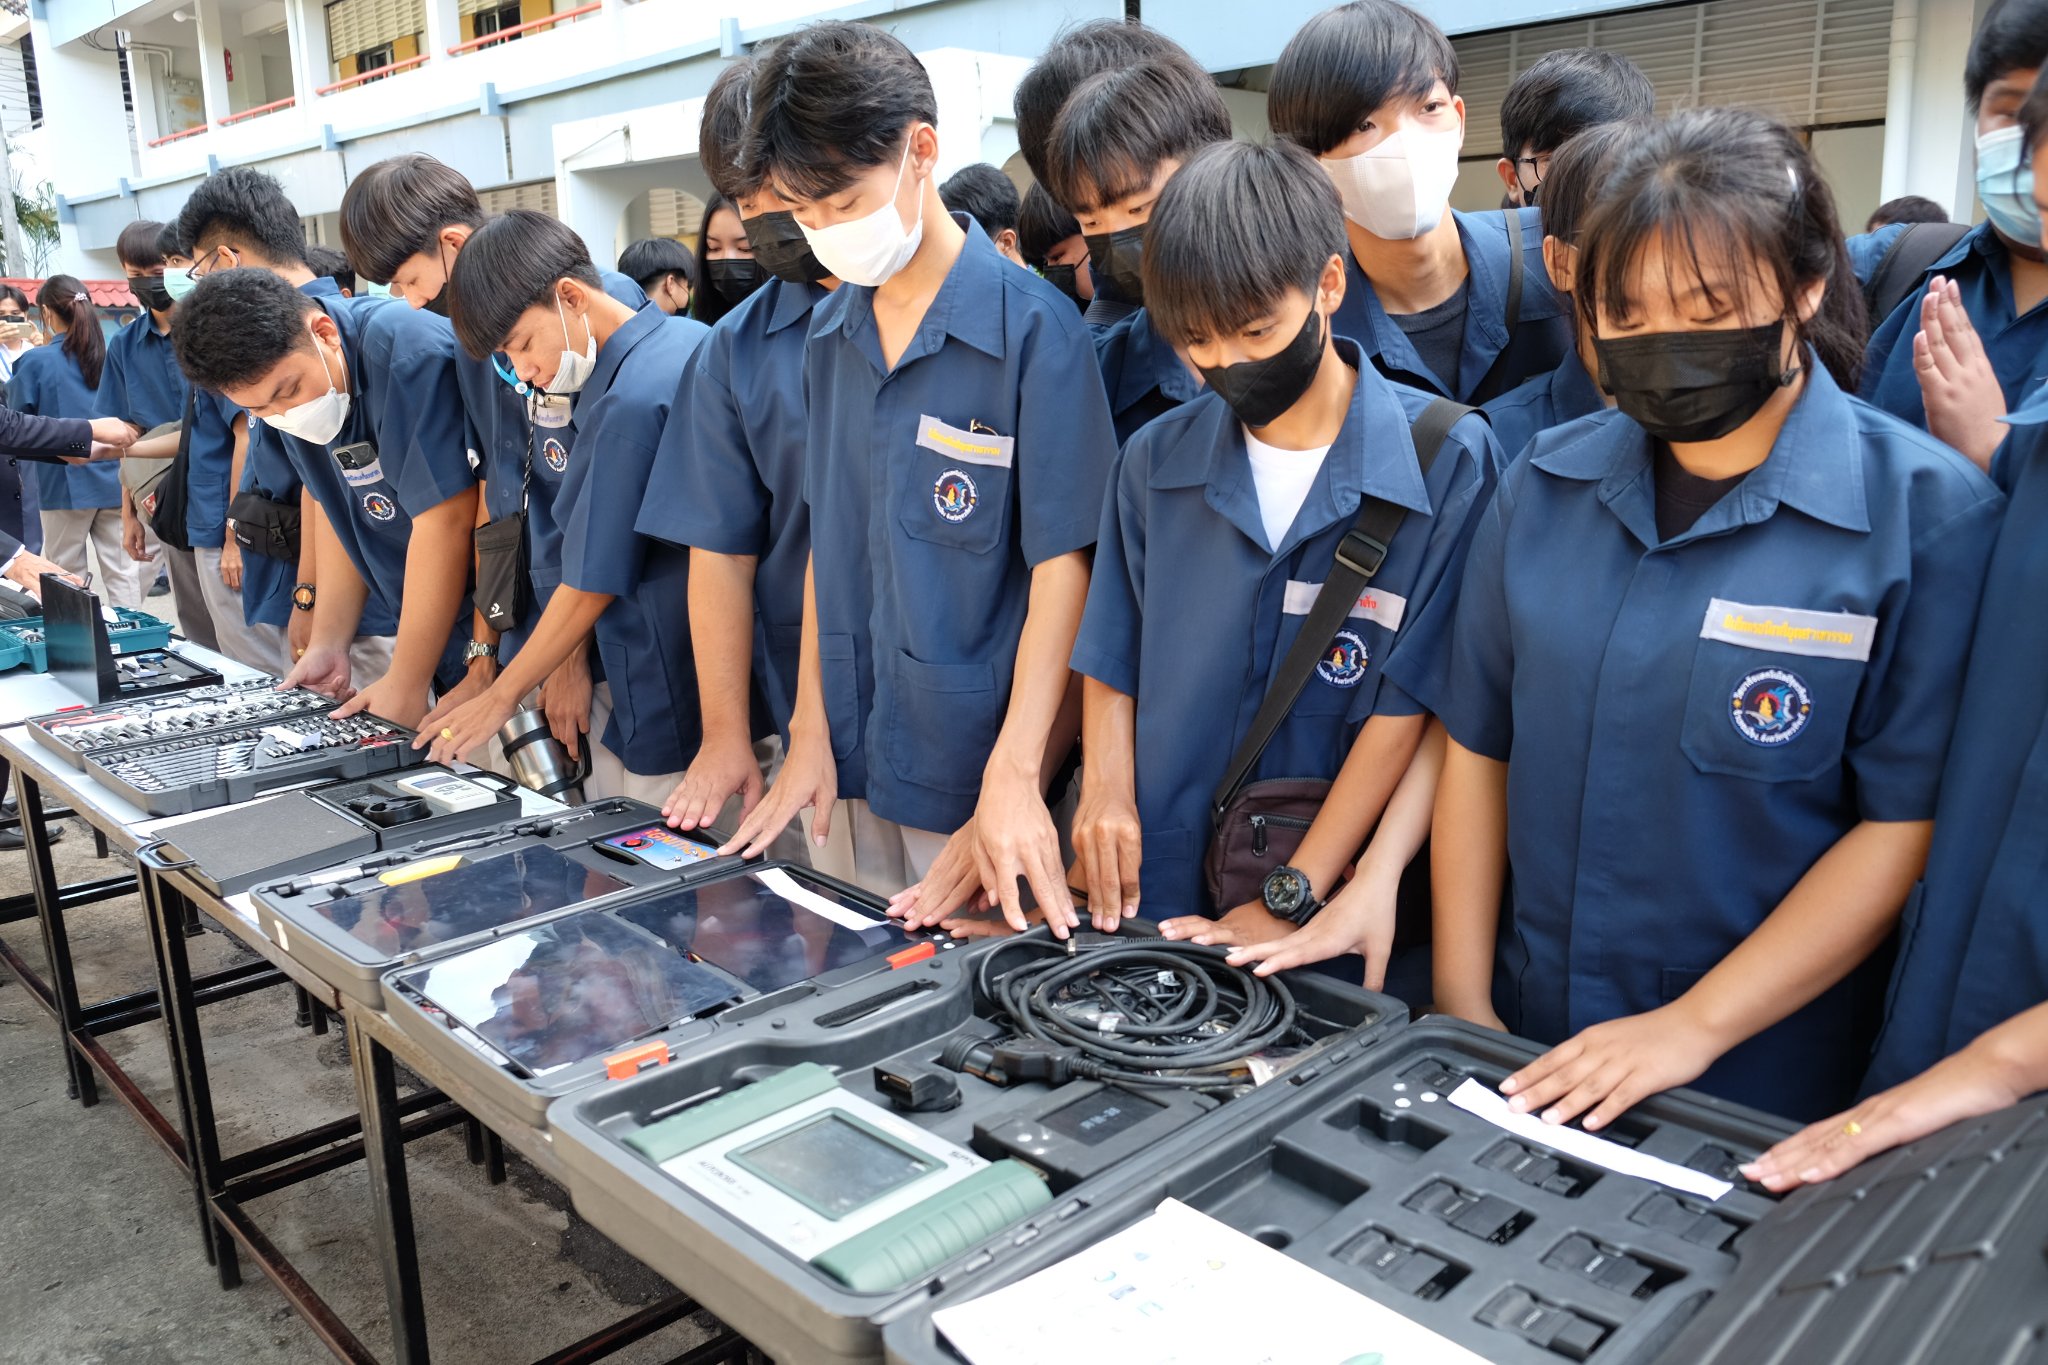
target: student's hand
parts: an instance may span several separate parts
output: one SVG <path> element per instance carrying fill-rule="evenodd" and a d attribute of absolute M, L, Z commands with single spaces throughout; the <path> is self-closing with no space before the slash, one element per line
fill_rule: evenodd
<path fill-rule="evenodd" d="M 563 745 L 569 762 L 581 763 L 586 736 L 590 730 L 594 688 L 586 650 L 580 648 L 573 651 L 543 682 L 539 691 L 539 702 L 552 734 Z"/>
<path fill-rule="evenodd" d="M 1504 1081 L 1500 1087 L 1517 1113 L 1540 1113 L 1543 1122 L 1560 1124 L 1586 1113 L 1584 1127 L 1591 1132 L 1604 1127 L 1642 1099 L 1697 1079 L 1726 1049 L 1684 1009 L 1682 1001 L 1661 1008 L 1596 1024 L 1551 1050 Z"/>
<path fill-rule="evenodd" d="M 1779 1194 L 1801 1185 L 1832 1179 L 1867 1159 L 1962 1120 L 2002 1109 L 2025 1096 L 2013 1083 L 2011 1070 L 1988 1049 L 1975 1043 L 1907 1081 L 1787 1138 L 1741 1169 L 1743 1174 Z"/>
<path fill-rule="evenodd" d="M 1363 867 L 1308 923 L 1280 938 L 1238 946 L 1227 958 L 1232 966 L 1254 965 L 1255 975 L 1265 976 L 1350 953 L 1361 954 L 1365 963 L 1363 986 L 1371 991 L 1383 990 L 1395 934 L 1398 876 L 1379 878 Z M 1497 1019 L 1487 1026 L 1499 1027 Z"/>
<path fill-rule="evenodd" d="M 293 607 L 290 611 L 286 631 L 287 643 L 291 658 L 295 662 L 303 658 L 311 647 L 312 638 L 313 614 Z"/>
<path fill-rule="evenodd" d="M 428 708 L 429 688 L 426 684 L 413 684 L 388 672 L 375 682 L 359 690 L 333 713 L 338 719 L 364 712 L 407 728 L 417 729 Z"/>
<path fill-rule="evenodd" d="M 450 715 L 486 692 L 497 679 L 498 669 L 496 661 L 487 657 L 469 660 L 463 679 L 447 692 L 439 695 L 432 707 L 425 712 L 418 724 L 418 728 L 439 727 L 442 717 Z"/>
<path fill-rule="evenodd" d="M 419 729 L 412 747 L 430 746 L 429 762 L 444 764 L 462 760 L 481 745 L 493 738 L 518 709 L 519 699 L 505 697 L 495 686 L 452 709 L 437 707 L 427 716 L 423 698 L 416 713 L 423 719 L 411 722 L 399 721 Z M 386 718 L 400 720 L 395 715 Z"/>
<path fill-rule="evenodd" d="M 1922 298 L 1921 328 L 1914 341 L 1914 366 L 1921 388 L 1930 432 L 1987 470 L 2005 432 L 2006 404 L 2003 389 L 1980 338 L 1962 304 L 1958 284 L 1937 275 Z"/>
<path fill-rule="evenodd" d="M 1142 843 L 1140 818 L 1133 802 L 1124 792 L 1103 792 L 1092 787 L 1084 775 L 1082 796 L 1077 808 L 1073 832 L 1076 866 L 1085 878 L 1093 928 L 1102 932 L 1115 932 L 1122 919 L 1136 917 L 1139 908 Z"/>
<path fill-rule="evenodd" d="M 1010 936 L 1017 932 L 1003 916 L 998 908 L 989 906 L 976 910 L 959 912 L 941 921 L 938 927 L 949 936 L 961 940 Z M 1027 913 L 1027 922 L 1043 923 L 1043 913 L 1035 908 Z"/>
<path fill-rule="evenodd" d="M 302 687 L 342 701 L 352 697 L 350 660 L 346 649 L 309 648 L 297 651 L 299 658 L 280 684 L 280 690 Z M 310 613 L 294 613 L 309 617 Z"/>
<path fill-rule="evenodd" d="M 993 878 L 993 870 L 981 855 L 975 822 L 971 819 L 951 836 L 921 881 L 890 898 L 886 913 L 901 920 L 908 930 L 938 924 L 959 913 L 984 910 L 996 906 L 986 890 L 986 879 Z"/>
<path fill-rule="evenodd" d="M 123 549 L 131 560 L 140 563 L 150 562 L 153 558 L 148 552 L 146 533 L 142 521 L 124 505 L 122 512 L 122 537 Z"/>
<path fill-rule="evenodd" d="M 1297 926 L 1269 912 L 1262 902 L 1247 902 L 1212 920 L 1203 916 L 1181 916 L 1161 922 L 1160 929 L 1161 938 L 1199 944 L 1238 947 L 1276 942 L 1294 933 Z"/>
<path fill-rule="evenodd" d="M 1067 887 L 1058 833 L 1038 785 L 1035 766 L 1027 776 L 986 774 L 973 819 L 977 860 L 981 863 L 983 888 L 1001 908 L 1008 923 L 1021 932 L 1027 925 L 1023 900 L 1017 888 L 1020 877 L 1028 885 L 1033 901 L 1044 911 L 1055 938 L 1064 939 L 1080 921 Z"/>
<path fill-rule="evenodd" d="M 40 598 L 41 577 L 46 574 L 56 575 L 74 584 L 81 582 L 78 578 L 47 558 L 23 549 L 6 569 L 5 577 Z"/>
<path fill-rule="evenodd" d="M 123 451 L 133 445 L 141 434 L 139 429 L 122 419 L 108 417 L 91 419 L 90 428 L 92 441 Z"/>
<path fill-rule="evenodd" d="M 812 810 L 811 836 L 814 847 L 823 847 L 829 834 L 833 808 L 838 798 L 836 765 L 828 736 L 809 737 L 792 733 L 790 750 L 778 779 L 718 853 L 722 855 L 738 852 L 749 858 L 765 851 L 790 823 L 806 809 Z"/>
<path fill-rule="evenodd" d="M 239 592 L 243 579 L 243 563 L 239 545 L 230 531 L 224 538 L 219 564 L 219 571 L 225 587 L 231 591 Z"/>
<path fill-rule="evenodd" d="M 122 448 L 114 446 L 95 440 L 90 444 L 90 452 L 85 462 L 96 461 L 101 461 L 121 458 Z"/>
<path fill-rule="evenodd" d="M 739 734 L 704 743 L 662 809 L 669 826 L 687 831 L 712 825 L 728 801 L 736 794 L 740 795 L 742 821 L 761 802 L 766 787 L 751 744 Z"/>

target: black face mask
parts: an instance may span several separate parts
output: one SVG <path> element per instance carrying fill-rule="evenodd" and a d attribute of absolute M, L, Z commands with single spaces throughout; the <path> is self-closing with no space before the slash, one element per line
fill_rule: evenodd
<path fill-rule="evenodd" d="M 1296 336 L 1280 351 L 1269 357 L 1199 370 L 1208 386 L 1217 392 L 1247 426 L 1262 429 L 1294 406 L 1309 389 L 1321 364 L 1325 345 L 1320 314 L 1312 308 Z"/>
<path fill-rule="evenodd" d="M 1077 279 L 1078 266 L 1074 264 L 1047 264 L 1039 271 L 1044 278 L 1079 307 L 1085 310 L 1086 302 L 1079 293 Z"/>
<path fill-rule="evenodd" d="M 764 282 L 765 274 L 760 263 L 752 259 L 720 259 L 706 262 L 706 271 L 709 288 L 729 306 L 736 306 Z"/>
<path fill-rule="evenodd" d="M 1741 427 L 1800 372 L 1783 366 L 1783 320 L 1753 328 L 1691 332 L 1663 332 L 1616 338 L 1594 338 L 1602 386 L 1615 397 L 1617 407 L 1653 437 L 1671 443 L 1693 443 L 1721 439 Z"/>
<path fill-rule="evenodd" d="M 174 303 L 165 286 L 161 275 L 147 275 L 130 280 L 130 287 L 138 299 L 149 310 L 156 313 L 164 313 L 173 310 Z"/>
<path fill-rule="evenodd" d="M 770 274 L 789 283 L 797 284 L 814 283 L 830 277 L 830 273 L 811 251 L 800 225 L 796 223 L 791 212 L 782 210 L 766 212 L 743 220 L 754 261 Z"/>
<path fill-rule="evenodd" d="M 1088 248 L 1092 277 L 1098 281 L 1108 281 L 1121 299 L 1135 305 L 1143 305 L 1143 285 L 1141 272 L 1146 225 L 1140 224 L 1106 234 L 1086 234 L 1083 239 Z"/>
<path fill-rule="evenodd" d="M 449 293 L 449 285 L 444 282 L 443 288 L 421 306 L 423 310 L 435 315 L 445 318 L 450 316 Z"/>

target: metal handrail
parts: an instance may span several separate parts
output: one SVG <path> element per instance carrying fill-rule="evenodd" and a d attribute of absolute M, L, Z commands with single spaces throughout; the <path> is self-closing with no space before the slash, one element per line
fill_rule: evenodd
<path fill-rule="evenodd" d="M 429 54 L 422 54 L 352 76 L 316 89 L 316 94 L 325 95 L 349 88 L 367 81 L 409 69 L 429 60 Z"/>
<path fill-rule="evenodd" d="M 589 3 L 570 10 L 552 14 L 542 18 L 529 21 L 454 45 L 447 49 L 448 55 L 455 56 L 510 38 L 563 23 L 570 22 L 597 11 L 603 7 L 600 3 Z"/>

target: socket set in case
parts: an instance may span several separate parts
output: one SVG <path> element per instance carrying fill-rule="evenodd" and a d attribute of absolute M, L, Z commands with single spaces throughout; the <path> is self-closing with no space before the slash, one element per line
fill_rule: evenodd
<path fill-rule="evenodd" d="M 153 815 L 174 815 L 252 800 L 268 791 L 316 780 L 366 777 L 424 763 L 427 753 L 411 747 L 414 732 L 364 712 L 338 720 L 327 710 L 226 729 L 212 728 L 176 737 L 89 751 L 85 757 L 86 773 Z"/>
<path fill-rule="evenodd" d="M 279 691 L 275 680 L 267 677 L 199 688 L 172 695 L 136 700 L 119 700 L 88 707 L 76 707 L 29 720 L 28 727 L 35 739 L 75 768 L 84 769 L 87 754 L 119 746 L 189 736 L 218 729 L 272 723 L 303 716 L 323 714 L 335 705 L 330 698 L 305 690 Z"/>

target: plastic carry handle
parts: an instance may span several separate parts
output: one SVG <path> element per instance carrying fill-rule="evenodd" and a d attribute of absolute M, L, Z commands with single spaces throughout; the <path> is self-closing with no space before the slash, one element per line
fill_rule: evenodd
<path fill-rule="evenodd" d="M 658 1165 L 801 1102 L 840 1088 L 836 1076 L 821 1064 L 805 1062 L 723 1096 L 716 1097 L 623 1137 L 621 1141 Z"/>
<path fill-rule="evenodd" d="M 897 1215 L 829 1249 L 812 1260 L 815 1267 L 856 1292 L 871 1293 L 901 1288 L 1052 1202 L 1047 1183 L 1023 1163 L 1006 1159 L 992 1164 Z"/>

